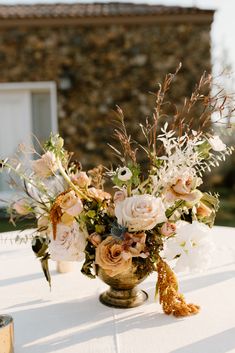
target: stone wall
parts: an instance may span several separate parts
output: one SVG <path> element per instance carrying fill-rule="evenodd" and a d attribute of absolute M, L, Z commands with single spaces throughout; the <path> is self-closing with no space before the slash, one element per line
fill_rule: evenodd
<path fill-rule="evenodd" d="M 105 26 L 61 26 L 57 28 L 53 27 L 23 27 L 0 29 L 0 82 L 42 81 L 55 81 L 58 85 L 58 109 L 59 131 L 65 139 L 67 149 L 76 151 L 75 155 L 87 168 L 103 161 L 106 165 L 113 160 L 112 151 L 106 146 L 107 142 L 112 143 L 113 122 L 115 105 L 119 105 L 123 110 L 135 137 L 141 141 L 142 138 L 138 132 L 138 123 L 151 113 L 154 102 L 154 96 L 148 93 L 156 91 L 156 83 L 163 78 L 166 73 L 174 71 L 180 61 L 184 64 L 170 94 L 177 104 L 183 96 L 189 94 L 205 69 L 210 72 L 210 24 L 168 24 L 160 25 L 145 24 L 128 26 L 120 24 Z M 68 91 L 60 90 L 60 79 L 64 74 L 70 77 L 72 86 Z"/>

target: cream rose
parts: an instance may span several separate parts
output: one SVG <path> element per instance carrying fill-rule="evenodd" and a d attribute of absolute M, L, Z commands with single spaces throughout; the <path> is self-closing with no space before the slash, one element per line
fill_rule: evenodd
<path fill-rule="evenodd" d="M 166 221 L 165 210 L 164 206 L 161 199 L 147 194 L 142 195 L 135 195 L 131 197 L 128 197 L 124 200 L 116 203 L 115 208 L 115 214 L 120 225 L 127 227 L 129 231 L 135 231 L 150 230 L 154 228 L 158 224 Z"/>
<path fill-rule="evenodd" d="M 73 222 L 71 226 L 67 226 L 59 222 L 57 225 L 56 240 L 53 239 L 53 234 L 50 235 L 51 241 L 48 247 L 50 255 L 52 260 L 59 261 L 80 261 L 84 260 L 84 250 L 86 245 L 86 241 L 84 233 L 80 231 L 79 226 L 77 222 Z"/>
<path fill-rule="evenodd" d="M 48 151 L 44 154 L 43 154 L 41 158 L 37 160 L 32 162 L 32 166 L 33 170 L 38 177 L 46 178 L 50 176 L 57 171 L 58 167 L 58 165 L 57 163 L 56 158 L 53 152 Z"/>
<path fill-rule="evenodd" d="M 61 197 L 60 206 L 63 212 L 65 212 L 69 215 L 74 217 L 78 215 L 82 212 L 83 208 L 83 206 L 82 202 L 77 196 L 74 190 L 72 190 Z"/>
<path fill-rule="evenodd" d="M 123 248 L 121 242 L 109 235 L 105 240 L 100 243 L 96 249 L 96 256 L 95 260 L 96 264 L 100 266 L 111 278 L 129 269 L 132 263 L 132 258 L 125 259 L 125 256 L 123 256 Z"/>

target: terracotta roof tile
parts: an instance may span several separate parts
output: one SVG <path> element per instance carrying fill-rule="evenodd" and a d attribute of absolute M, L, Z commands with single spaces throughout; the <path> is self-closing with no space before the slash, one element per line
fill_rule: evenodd
<path fill-rule="evenodd" d="M 121 16 L 135 16 L 142 15 L 140 16 L 157 15 L 194 14 L 205 14 L 214 12 L 211 10 L 204 10 L 193 7 L 188 7 L 153 5 L 128 3 L 108 2 L 110 3 L 92 3 L 86 4 L 82 3 L 64 4 L 43 4 L 21 5 L 0 5 L 0 19 L 48 18 L 66 18 L 70 17 L 73 18 L 78 17 Z"/>

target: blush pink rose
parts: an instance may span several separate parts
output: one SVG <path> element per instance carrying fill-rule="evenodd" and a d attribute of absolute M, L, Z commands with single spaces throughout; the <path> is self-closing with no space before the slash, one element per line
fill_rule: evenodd
<path fill-rule="evenodd" d="M 176 226 L 175 224 L 170 222 L 167 222 L 163 224 L 160 230 L 161 234 L 164 236 L 169 237 L 173 235 L 174 233 L 175 235 L 176 230 Z"/>

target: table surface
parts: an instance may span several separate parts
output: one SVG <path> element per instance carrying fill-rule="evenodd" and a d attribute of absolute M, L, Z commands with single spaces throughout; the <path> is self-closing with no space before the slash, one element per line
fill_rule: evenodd
<path fill-rule="evenodd" d="M 41 271 L 40 264 L 30 249 L 30 243 L 20 245 L 5 239 L 14 238 L 15 233 L 0 233 L 0 313 L 13 315 L 15 327 L 15 353 L 112 353 L 220 353 L 235 352 L 235 251 L 235 228 L 219 227 L 214 227 L 213 232 L 216 247 L 211 268 L 201 273 L 178 276 L 180 283 L 180 289 L 185 295 L 187 301 L 196 303 L 201 306 L 201 313 L 191 317 L 179 319 L 163 314 L 161 307 L 158 303 L 154 302 L 155 273 L 139 286 L 149 293 L 149 300 L 141 307 L 130 309 L 115 309 L 104 306 L 98 301 L 98 296 L 107 287 L 98 279 L 92 280 L 80 274 L 80 264 L 76 264 L 74 271 L 64 274 L 58 274 L 55 270 L 55 263 L 51 262 L 52 274 L 52 290 L 50 291 Z"/>

